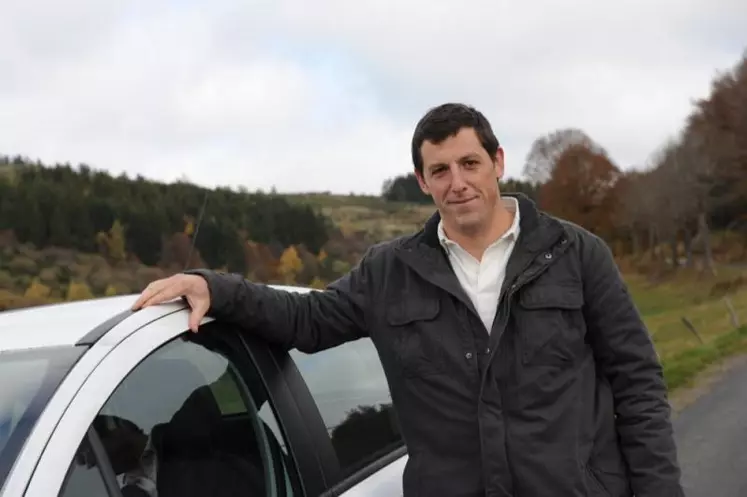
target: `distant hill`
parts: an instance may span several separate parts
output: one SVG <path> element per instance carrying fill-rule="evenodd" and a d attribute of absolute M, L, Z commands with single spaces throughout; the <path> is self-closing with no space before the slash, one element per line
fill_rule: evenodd
<path fill-rule="evenodd" d="M 320 287 L 344 273 L 354 264 L 371 243 L 419 229 L 434 207 L 408 202 L 389 202 L 380 197 L 319 194 L 291 195 L 230 190 L 226 188 L 208 189 L 184 182 L 166 184 L 141 177 L 114 176 L 83 165 L 57 164 L 49 166 L 20 157 L 0 157 L 0 291 L 7 307 L 45 300 L 61 300 L 139 291 L 149 280 L 190 267 L 206 267 L 240 273 L 260 282 L 305 284 Z"/>

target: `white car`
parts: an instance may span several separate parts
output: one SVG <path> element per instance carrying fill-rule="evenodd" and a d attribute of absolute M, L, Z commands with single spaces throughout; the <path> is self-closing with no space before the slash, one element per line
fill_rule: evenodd
<path fill-rule="evenodd" d="M 310 355 L 294 351 L 288 353 L 274 349 L 245 330 L 205 317 L 198 334 L 188 330 L 188 308 L 181 300 L 133 312 L 129 310 L 137 294 L 0 312 L 0 497 L 115 497 L 328 496 L 402 496 L 402 474 L 408 456 L 391 403 L 389 388 L 374 344 L 366 338 Z M 304 293 L 307 288 L 277 287 Z"/>

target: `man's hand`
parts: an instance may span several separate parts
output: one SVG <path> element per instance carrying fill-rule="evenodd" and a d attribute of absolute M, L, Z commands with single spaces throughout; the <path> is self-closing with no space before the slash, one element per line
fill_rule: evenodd
<path fill-rule="evenodd" d="M 189 327 L 193 332 L 197 332 L 200 322 L 210 308 L 210 294 L 207 283 L 203 277 L 195 275 L 177 274 L 170 277 L 153 281 L 145 288 L 136 302 L 132 305 L 132 310 L 136 310 L 176 299 L 184 296 L 192 310 L 189 319 Z"/>

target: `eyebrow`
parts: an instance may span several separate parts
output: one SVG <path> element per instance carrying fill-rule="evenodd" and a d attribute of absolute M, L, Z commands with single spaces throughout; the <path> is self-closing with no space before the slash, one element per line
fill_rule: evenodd
<path fill-rule="evenodd" d="M 474 159 L 479 160 L 480 158 L 479 154 L 475 153 L 470 153 L 459 157 L 458 162 L 462 163 L 463 162 L 470 159 Z M 427 169 L 432 171 L 440 167 L 448 167 L 448 164 L 441 162 L 428 165 Z"/>
<path fill-rule="evenodd" d="M 480 158 L 478 154 L 474 153 L 470 153 L 460 157 L 457 162 L 463 162 L 470 159 L 478 159 Z M 448 164 L 441 162 L 437 163 L 429 164 L 428 168 L 430 169 L 434 169 L 438 167 L 448 166 L 446 165 Z"/>
<path fill-rule="evenodd" d="M 478 154 L 474 153 L 471 153 L 461 157 L 459 160 L 459 162 L 464 162 L 465 160 L 472 159 L 478 159 L 480 158 Z"/>

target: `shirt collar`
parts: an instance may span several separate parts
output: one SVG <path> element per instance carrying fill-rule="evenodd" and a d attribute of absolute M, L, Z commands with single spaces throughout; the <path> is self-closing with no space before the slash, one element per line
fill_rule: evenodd
<path fill-rule="evenodd" d="M 512 224 L 502 236 L 491 245 L 492 246 L 504 240 L 514 241 L 518 238 L 520 223 L 520 213 L 519 204 L 516 198 L 510 197 L 502 197 L 501 199 L 504 205 L 507 209 L 515 214 Z M 444 248 L 448 251 L 449 246 L 459 245 L 447 237 L 443 225 L 443 220 L 440 220 L 437 227 L 439 241 Z"/>

